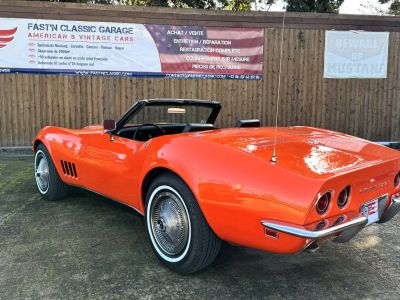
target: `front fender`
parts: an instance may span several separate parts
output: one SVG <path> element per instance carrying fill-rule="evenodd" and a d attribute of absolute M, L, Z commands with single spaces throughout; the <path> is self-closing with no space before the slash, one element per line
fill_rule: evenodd
<path fill-rule="evenodd" d="M 48 139 L 46 139 L 46 134 L 49 132 L 51 132 L 53 127 L 51 126 L 47 126 L 39 130 L 34 139 L 32 145 L 32 149 L 34 153 L 36 150 L 36 149 L 40 143 L 44 144 L 50 154 L 51 152 L 51 146 Z"/>
<path fill-rule="evenodd" d="M 79 136 L 71 132 L 73 130 L 57 127 L 51 126 L 47 126 L 40 130 L 37 134 L 34 140 L 33 145 L 33 151 L 35 151 L 38 145 L 41 143 L 45 146 L 49 153 L 59 175 L 62 180 L 68 183 L 72 184 L 76 184 L 75 179 L 69 179 L 63 176 L 62 167 L 60 163 L 57 163 L 61 160 L 74 162 L 78 156 L 81 144 Z"/>

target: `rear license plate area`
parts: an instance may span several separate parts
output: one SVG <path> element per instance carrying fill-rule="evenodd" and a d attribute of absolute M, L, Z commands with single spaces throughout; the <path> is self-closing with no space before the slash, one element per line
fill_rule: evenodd
<path fill-rule="evenodd" d="M 361 213 L 366 217 L 367 217 L 368 221 L 367 225 L 373 224 L 379 220 L 385 208 L 387 201 L 388 197 L 388 193 L 384 195 L 379 197 L 365 203 L 361 206 Z"/>

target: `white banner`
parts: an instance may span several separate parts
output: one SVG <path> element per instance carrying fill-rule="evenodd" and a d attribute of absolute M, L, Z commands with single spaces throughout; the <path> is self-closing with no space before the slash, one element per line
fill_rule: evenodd
<path fill-rule="evenodd" d="M 88 22 L 49 20 L 15 19 L 0 19 L 0 66 L 3 70 L 8 68 L 14 70 L 30 70 L 34 71 L 47 70 L 66 72 L 70 70 L 81 71 L 89 70 L 94 71 L 128 72 L 132 71 L 141 72 L 160 72 L 161 68 L 157 48 L 151 36 L 143 24 Z"/>
<path fill-rule="evenodd" d="M 375 32 L 353 31 L 325 31 L 325 38 L 324 73 L 324 78 L 387 78 L 388 49 L 389 37 L 389 32 Z"/>
<path fill-rule="evenodd" d="M 263 28 L 245 28 L 194 26 L 184 26 L 76 21 L 0 18 L 0 73 L 26 73 L 88 75 L 137 77 L 208 78 L 259 80 L 263 74 L 263 55 L 264 33 Z"/>

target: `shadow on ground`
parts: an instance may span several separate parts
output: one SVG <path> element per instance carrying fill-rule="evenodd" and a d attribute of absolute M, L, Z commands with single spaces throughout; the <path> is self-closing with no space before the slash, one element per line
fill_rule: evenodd
<path fill-rule="evenodd" d="M 48 202 L 41 199 L 34 186 L 31 159 L 7 159 L 0 159 L 0 298 L 6 299 L 23 298 L 71 298 L 75 299 L 140 298 L 246 299 L 273 298 L 297 299 L 302 298 L 397 298 L 400 291 L 400 255 L 399 216 L 386 226 L 374 225 L 367 228 L 348 244 L 341 245 L 327 242 L 319 252 L 312 254 L 304 253 L 288 256 L 271 254 L 247 248 L 224 245 L 214 264 L 201 272 L 188 276 L 180 276 L 163 267 L 153 254 L 147 240 L 142 219 L 134 210 L 85 191 L 74 191 L 69 198 L 55 202 Z"/>

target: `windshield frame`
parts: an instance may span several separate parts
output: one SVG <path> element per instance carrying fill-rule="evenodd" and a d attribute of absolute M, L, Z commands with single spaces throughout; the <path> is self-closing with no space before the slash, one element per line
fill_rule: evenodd
<path fill-rule="evenodd" d="M 141 111 L 147 106 L 156 106 L 163 105 L 167 106 L 170 105 L 172 106 L 177 104 L 185 106 L 204 106 L 209 107 L 212 109 L 210 114 L 206 122 L 210 124 L 214 124 L 217 118 L 220 111 L 221 107 L 220 103 L 216 101 L 205 100 L 185 99 L 147 99 L 145 100 L 141 100 L 135 103 L 121 118 L 116 124 L 116 129 L 113 131 L 116 132 L 123 127 L 130 119 Z"/>

